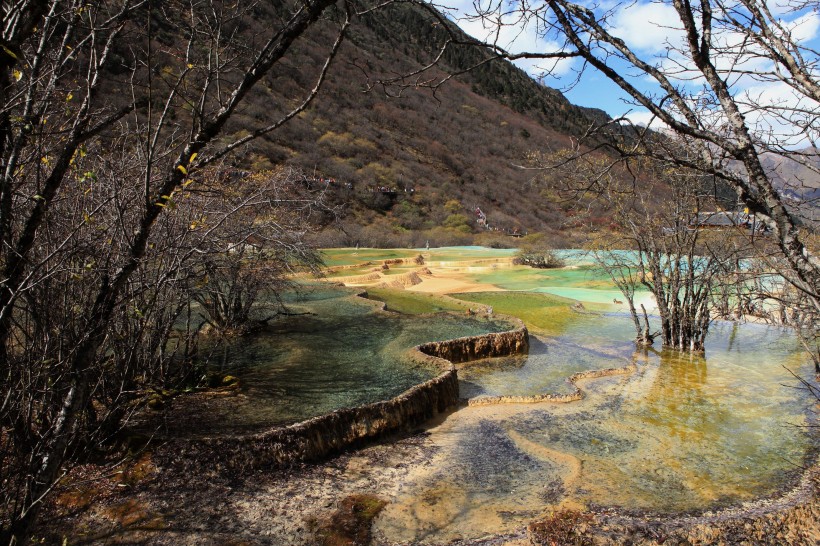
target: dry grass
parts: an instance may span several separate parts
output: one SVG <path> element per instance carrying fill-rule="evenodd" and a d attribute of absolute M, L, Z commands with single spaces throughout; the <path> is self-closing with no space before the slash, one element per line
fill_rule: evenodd
<path fill-rule="evenodd" d="M 592 543 L 591 539 L 586 535 L 586 531 L 595 518 L 590 514 L 574 510 L 556 510 L 543 519 L 531 523 L 528 527 L 528 533 L 533 544 L 548 546 L 585 546 Z"/>

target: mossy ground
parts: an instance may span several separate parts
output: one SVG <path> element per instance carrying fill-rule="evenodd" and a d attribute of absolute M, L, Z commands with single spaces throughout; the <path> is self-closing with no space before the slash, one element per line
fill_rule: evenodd
<path fill-rule="evenodd" d="M 495 285 L 504 290 L 529 290 L 541 286 L 550 286 L 571 287 L 602 290 L 611 290 L 616 288 L 614 284 L 606 274 L 593 267 L 583 266 L 584 267 L 548 269 L 538 269 L 523 267 L 496 269 L 471 275 L 476 282 L 486 283 Z"/>
<path fill-rule="evenodd" d="M 427 261 L 442 262 L 454 262 L 475 259 L 511 256 L 515 250 L 509 249 L 502 250 L 477 247 L 447 247 L 443 248 L 419 249 L 340 248 L 330 248 L 322 250 L 322 256 L 327 267 L 361 264 L 368 261 L 375 261 L 398 259 L 412 260 L 421 253 Z"/>
<path fill-rule="evenodd" d="M 519 317 L 529 328 L 551 334 L 560 334 L 572 321 L 577 319 L 578 315 L 572 308 L 576 301 L 548 294 L 524 292 L 474 292 L 451 294 L 455 298 L 493 308 L 493 312 Z"/>
<path fill-rule="evenodd" d="M 432 294 L 384 288 L 367 288 L 368 298 L 384 302 L 388 310 L 410 315 L 431 313 L 443 311 L 462 311 L 469 306 L 453 299 Z"/>
<path fill-rule="evenodd" d="M 418 255 L 419 251 L 411 249 L 387 249 L 365 248 L 360 249 L 348 248 L 323 249 L 322 254 L 325 263 L 328 267 L 359 264 L 370 261 L 377 261 L 393 259 L 409 259 Z"/>

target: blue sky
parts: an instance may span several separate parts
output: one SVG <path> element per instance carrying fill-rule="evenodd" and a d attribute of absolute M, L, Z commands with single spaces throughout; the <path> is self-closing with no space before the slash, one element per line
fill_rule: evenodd
<path fill-rule="evenodd" d="M 670 0 L 619 2 L 615 0 L 599 0 L 593 3 L 587 0 L 576 0 L 601 13 L 605 10 L 610 13 L 610 32 L 623 39 L 642 58 L 668 67 L 677 62 L 684 71 L 680 83 L 694 94 L 698 93 L 703 80 L 685 72 L 686 59 L 679 55 L 669 55 L 669 49 L 682 43 L 681 24 Z M 452 8 L 448 13 L 465 31 L 479 39 L 494 41 L 512 53 L 556 51 L 563 47 L 552 37 L 544 37 L 532 22 L 526 23 L 514 12 L 520 0 L 439 0 L 438 5 Z M 646 123 L 652 118 L 646 110 L 626 103 L 626 95 L 619 87 L 594 69 L 588 69 L 573 86 L 581 61 L 576 59 L 553 64 L 548 61 L 528 60 L 515 62 L 535 77 L 547 67 L 552 73 L 543 80 L 545 84 L 563 91 L 570 101 L 579 105 L 603 109 L 614 118 L 628 113 L 633 122 Z M 801 44 L 820 50 L 820 16 L 817 5 L 792 13 L 788 8 L 789 0 L 769 0 L 768 6 Z M 783 84 L 763 81 L 748 75 L 734 79 L 733 92 L 771 103 L 793 103 L 798 100 L 806 107 L 805 98 L 798 98 Z M 771 69 L 771 64 L 762 59 L 747 59 L 740 65 L 747 69 L 765 71 Z M 629 81 L 641 89 L 651 91 L 655 88 L 645 75 L 634 74 Z M 734 46 L 740 39 L 738 33 L 715 32 L 715 39 Z M 482 7 L 495 15 L 479 20 L 470 16 Z M 752 113 L 750 117 L 762 126 L 771 127 L 771 123 Z M 502 26 L 491 24 L 503 10 Z M 537 0 L 527 0 L 530 7 L 543 4 Z M 718 63 L 729 67 L 730 59 L 718 59 Z M 622 61 L 613 61 L 613 67 L 624 69 Z M 820 110 L 820 106 L 812 102 L 808 107 Z M 782 123 L 776 129 L 786 131 Z M 728 4 L 734 4 L 733 0 L 724 0 Z"/>

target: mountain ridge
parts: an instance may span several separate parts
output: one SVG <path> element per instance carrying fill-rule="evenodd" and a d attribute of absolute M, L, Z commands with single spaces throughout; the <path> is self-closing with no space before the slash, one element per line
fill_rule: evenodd
<path fill-rule="evenodd" d="M 326 228 L 315 238 L 322 246 L 420 246 L 430 240 L 432 244 L 469 244 L 515 245 L 505 233 L 545 232 L 557 246 L 577 245 L 588 229 L 573 218 L 569 207 L 538 182 L 538 171 L 528 170 L 528 153 L 566 149 L 594 124 L 609 121 L 604 111 L 574 106 L 556 90 L 539 84 L 519 68 L 504 60 L 487 60 L 492 54 L 477 47 L 456 47 L 444 54 L 441 64 L 428 72 L 434 81 L 484 61 L 482 65 L 433 88 L 393 88 L 395 97 L 374 83 L 418 70 L 432 60 L 447 34 L 433 17 L 413 4 L 399 4 L 373 11 L 355 23 L 319 95 L 310 108 L 277 131 L 252 145 L 240 160 L 245 167 L 257 170 L 285 164 L 299 169 L 312 178 L 338 181 L 328 194 L 333 204 L 344 204 L 346 213 L 339 221 L 340 229 Z M 336 35 L 332 18 L 316 26 L 290 53 L 284 68 L 263 82 L 265 100 L 249 102 L 232 121 L 233 136 L 286 109 L 312 88 L 316 70 Z M 481 225 L 475 208 L 482 209 L 488 221 Z"/>

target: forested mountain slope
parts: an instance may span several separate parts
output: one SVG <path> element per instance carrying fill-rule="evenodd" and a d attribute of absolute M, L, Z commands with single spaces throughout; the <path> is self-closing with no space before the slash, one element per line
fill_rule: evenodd
<path fill-rule="evenodd" d="M 256 141 L 240 160 L 242 165 L 256 170 L 283 164 L 299 167 L 312 177 L 334 179 L 328 190 L 334 203 L 345 203 L 342 230 L 325 229 L 320 243 L 344 245 L 419 245 L 430 239 L 432 244 L 466 243 L 482 232 L 480 240 L 503 239 L 497 232 L 489 232 L 477 223 L 476 206 L 481 209 L 491 227 L 507 231 L 542 231 L 550 233 L 556 244 L 571 244 L 579 235 L 559 203 L 536 182 L 537 173 L 526 169 L 528 152 L 564 149 L 593 123 L 607 120 L 605 112 L 573 106 L 556 90 L 540 85 L 512 64 L 495 60 L 435 88 L 405 89 L 377 85 L 375 80 L 411 73 L 432 60 L 445 34 L 438 22 L 414 5 L 398 4 L 356 20 L 320 94 L 308 110 L 265 139 Z M 313 86 L 321 64 L 336 34 L 333 19 L 319 25 L 288 59 L 287 66 L 266 82 L 266 99 L 251 102 L 234 121 L 233 135 L 295 105 Z M 476 64 L 488 54 L 478 48 L 464 47 L 450 49 L 437 69 L 423 76 L 436 81 L 446 74 Z"/>

